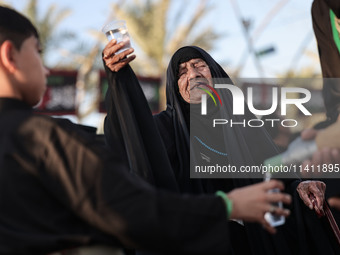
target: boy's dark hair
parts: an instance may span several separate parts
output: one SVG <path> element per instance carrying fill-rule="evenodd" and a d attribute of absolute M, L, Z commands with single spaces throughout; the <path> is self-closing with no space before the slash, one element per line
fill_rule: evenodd
<path fill-rule="evenodd" d="M 23 42 L 28 38 L 33 35 L 37 38 L 39 38 L 38 32 L 31 22 L 25 17 L 21 14 L 14 10 L 10 8 L 0 5 L 0 46 L 4 41 L 8 40 L 12 41 L 15 46 L 19 51 Z"/>

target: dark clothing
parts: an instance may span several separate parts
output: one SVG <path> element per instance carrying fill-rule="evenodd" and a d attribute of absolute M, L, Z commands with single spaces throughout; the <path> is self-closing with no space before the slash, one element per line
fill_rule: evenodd
<path fill-rule="evenodd" d="M 177 252 L 220 254 L 228 252 L 228 231 L 225 206 L 222 200 L 216 196 L 182 197 L 161 191 L 157 191 L 137 177 L 130 174 L 125 164 L 120 161 L 113 152 L 104 148 L 102 144 L 97 142 L 95 135 L 84 131 L 67 120 L 61 120 L 35 114 L 32 109 L 19 100 L 0 98 L 0 250 L 0 254 L 45 254 L 53 251 L 85 245 L 102 244 L 117 246 L 125 245 L 130 247 L 170 253 Z"/>
<path fill-rule="evenodd" d="M 222 134 L 216 139 L 224 139 L 224 144 L 217 150 L 226 153 L 224 159 L 225 163 L 237 166 L 244 165 L 260 165 L 266 159 L 278 153 L 277 149 L 269 135 L 264 128 L 239 127 L 214 129 L 205 128 L 206 124 L 201 118 L 196 122 L 201 109 L 195 105 L 190 105 L 183 100 L 179 92 L 177 83 L 178 77 L 178 67 L 180 63 L 187 61 L 193 56 L 202 58 L 208 65 L 215 83 L 232 83 L 227 74 L 211 56 L 203 50 L 197 47 L 183 47 L 176 52 L 170 61 L 167 73 L 167 110 L 154 118 L 159 127 L 169 127 L 165 129 L 160 128 L 163 137 L 168 141 L 172 141 L 173 151 L 177 151 L 177 155 L 172 160 L 179 162 L 174 170 L 178 176 L 181 190 L 188 190 L 193 193 L 211 193 L 219 189 L 226 191 L 258 182 L 263 180 L 250 178 L 246 179 L 189 179 L 189 162 L 195 160 L 194 165 L 203 165 L 200 157 L 192 154 L 191 145 L 195 140 L 191 138 L 196 135 L 215 145 L 219 143 L 213 140 L 211 132 L 218 132 Z M 292 194 L 294 203 L 290 208 L 292 212 L 292 216 L 288 218 L 286 224 L 278 228 L 278 233 L 273 236 L 264 231 L 258 224 L 245 223 L 245 231 L 247 238 L 244 238 L 244 233 L 231 228 L 233 232 L 232 247 L 234 254 L 242 254 L 236 251 L 250 248 L 252 254 L 339 254 L 339 248 L 326 223 L 317 219 L 315 212 L 308 209 L 301 200 L 296 190 L 299 180 L 283 179 L 286 187 L 286 192 Z M 228 91 L 218 90 L 223 103 L 222 109 L 218 112 L 215 107 L 208 107 L 207 118 L 232 119 L 239 122 L 256 118 L 245 106 L 245 116 L 237 116 L 232 114 L 233 99 Z M 200 151 L 212 158 L 223 157 L 219 154 L 210 152 L 201 146 Z M 237 243 L 233 239 L 243 239 L 243 243 Z M 162 115 L 169 116 L 166 124 Z M 174 153 L 168 153 L 169 157 L 173 157 Z M 313 229 L 318 229 L 317 235 Z M 248 240 L 249 248 L 246 241 Z"/>
<path fill-rule="evenodd" d="M 340 83 L 338 78 L 340 78 L 340 56 L 339 49 L 334 40 L 334 35 L 332 29 L 330 10 L 332 10 L 337 17 L 340 18 L 340 1 L 336 0 L 314 0 L 312 7 L 313 28 L 317 40 L 319 55 L 323 78 L 324 78 L 323 93 L 323 97 L 326 108 L 328 120 L 320 123 L 314 127 L 318 129 L 324 128 L 332 124 L 337 120 L 340 109 Z M 323 181 L 327 184 L 326 194 L 326 198 L 335 196 L 340 197 L 339 183 L 339 179 L 328 179 Z M 334 209 L 331 209 L 338 225 L 340 225 L 340 212 Z"/>
<path fill-rule="evenodd" d="M 324 82 L 323 89 L 323 95 L 327 116 L 332 122 L 336 121 L 338 115 L 340 111 L 340 82 L 335 79 L 329 79 L 332 78 L 340 78 L 340 54 L 336 44 L 333 38 L 332 25 L 331 26 L 330 9 L 334 12 L 337 17 L 340 17 L 340 2 L 337 0 L 314 0 L 312 7 L 312 15 L 314 32 L 317 40 L 319 55 Z"/>
<path fill-rule="evenodd" d="M 116 144 L 120 137 L 130 141 L 124 145 L 128 156 L 124 158 L 129 162 L 129 157 L 135 160 L 134 153 L 143 158 L 141 162 L 149 162 L 144 169 L 140 168 L 136 173 L 145 176 L 148 181 L 157 187 L 161 187 L 165 189 L 182 193 L 193 193 L 197 194 L 212 193 L 218 190 L 228 191 L 232 189 L 262 181 L 262 179 L 190 179 L 190 160 L 196 156 L 191 154 L 191 149 L 190 135 L 192 131 L 189 109 L 190 105 L 183 100 L 178 92 L 176 67 L 179 62 L 186 61 L 175 53 L 174 57 L 170 62 L 167 72 L 167 109 L 159 114 L 152 119 L 150 111 L 137 79 L 131 68 L 128 65 L 115 74 L 104 65 L 109 78 L 109 87 L 106 98 L 107 109 L 108 113 L 105 122 L 105 134 L 108 144 Z M 286 191 L 295 197 L 295 203 L 299 205 L 292 212 L 293 217 L 287 219 L 287 224 L 278 228 L 278 233 L 272 236 L 258 224 L 252 223 L 246 223 L 244 228 L 234 230 L 232 240 L 239 240 L 236 245 L 234 241 L 231 246 L 235 255 L 237 251 L 250 249 L 252 254 L 261 255 L 286 254 L 335 254 L 331 248 L 330 241 L 324 236 L 324 232 L 317 233 L 318 238 L 315 242 L 324 246 L 323 250 L 317 249 L 315 243 L 309 243 L 312 232 L 306 231 L 305 226 L 291 219 L 302 215 L 303 202 L 298 197 L 296 190 L 297 182 L 286 180 Z M 227 150 L 228 155 L 227 162 L 238 166 L 242 164 L 255 165 L 262 163 L 265 159 L 277 153 L 275 146 L 266 131 L 262 128 L 235 128 L 225 131 L 223 138 L 226 142 L 222 149 Z M 223 69 L 202 49 L 195 47 L 185 47 L 177 51 L 185 54 L 185 48 L 189 49 L 189 58 L 199 56 L 206 61 L 214 78 L 229 78 Z M 225 105 L 225 111 L 221 113 L 224 118 L 232 118 L 232 96 L 226 92 L 220 95 Z M 308 249 L 299 249 L 298 244 L 305 241 L 310 245 Z M 164 168 L 155 168 L 151 166 L 152 160 L 155 160 L 154 164 L 162 164 Z M 255 118 L 247 109 L 244 119 Z M 319 229 L 324 229 L 317 219 L 314 224 L 318 225 Z M 315 213 L 311 211 L 306 217 L 315 217 Z M 125 126 L 130 129 L 123 132 Z M 117 125 L 122 130 L 117 132 Z M 134 161 L 135 166 L 142 166 Z M 305 235 L 297 235 L 298 231 Z M 195 243 L 199 245 L 200 239 Z M 203 137 L 205 132 L 201 132 Z"/>
<path fill-rule="evenodd" d="M 200 156 L 192 154 L 192 146 L 190 138 L 198 134 L 203 141 L 211 140 L 209 141 L 215 145 L 219 143 L 211 141 L 214 136 L 210 135 L 212 131 L 207 128 L 207 121 L 197 116 L 200 115 L 200 105 L 191 105 L 184 101 L 179 92 L 177 81 L 178 79 L 178 65 L 193 57 L 203 59 L 209 67 L 211 74 L 215 82 L 232 83 L 228 75 L 223 69 L 209 54 L 199 47 L 192 46 L 188 46 L 179 49 L 175 53 L 170 61 L 167 71 L 166 91 L 167 107 L 165 111 L 155 116 L 155 121 L 158 126 L 165 145 L 170 139 L 173 148 L 167 151 L 171 162 L 177 162 L 177 166 L 173 168 L 182 192 L 202 193 L 215 192 L 217 187 L 221 189 L 220 185 L 223 180 L 201 179 L 190 179 L 190 159 L 193 165 L 201 165 L 194 163 L 200 161 Z M 253 128 L 236 126 L 228 129 L 222 128 L 218 131 L 221 135 L 217 138 L 225 141 L 218 150 L 228 154 L 224 161 L 226 165 L 230 164 L 238 167 L 241 165 L 259 165 L 267 158 L 271 157 L 278 153 L 276 148 L 269 135 L 264 128 Z M 217 112 L 215 107 L 208 107 L 208 111 L 207 118 L 233 119 L 235 121 L 254 119 L 254 115 L 250 113 L 246 106 L 245 116 L 234 116 L 232 112 L 233 106 L 233 100 L 229 90 L 220 90 L 219 93 L 224 106 Z M 248 185 L 263 180 L 236 179 L 232 178 L 233 187 L 224 185 L 224 190 L 230 190 L 234 188 Z M 225 181 L 230 185 L 230 180 Z"/>
<path fill-rule="evenodd" d="M 107 143 L 114 152 L 118 153 L 120 158 L 130 167 L 129 169 L 133 174 L 141 177 L 156 187 L 172 191 L 179 191 L 178 185 L 171 167 L 170 162 L 159 132 L 154 122 L 151 112 L 138 81 L 132 69 L 128 66 L 119 71 L 118 73 L 112 72 L 104 65 L 108 77 L 109 85 L 105 100 L 106 108 L 108 113 L 105 119 L 104 130 Z M 120 148 L 124 148 L 117 151 L 116 144 Z"/>

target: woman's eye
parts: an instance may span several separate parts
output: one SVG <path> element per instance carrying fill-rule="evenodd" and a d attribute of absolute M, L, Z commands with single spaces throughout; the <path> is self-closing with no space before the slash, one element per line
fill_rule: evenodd
<path fill-rule="evenodd" d="M 200 65 L 195 66 L 195 68 L 201 70 L 205 68 L 207 66 L 203 64 L 202 64 Z"/>
<path fill-rule="evenodd" d="M 181 72 L 180 74 L 179 72 L 179 77 L 180 77 L 186 74 L 186 72 Z"/>

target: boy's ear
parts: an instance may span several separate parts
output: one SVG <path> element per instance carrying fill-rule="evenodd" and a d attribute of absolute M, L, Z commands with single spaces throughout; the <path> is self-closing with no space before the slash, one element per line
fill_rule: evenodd
<path fill-rule="evenodd" d="M 15 54 L 17 51 L 17 50 L 14 45 L 11 41 L 7 40 L 0 45 L 0 61 L 2 66 L 9 72 L 14 72 L 16 68 L 15 58 Z"/>

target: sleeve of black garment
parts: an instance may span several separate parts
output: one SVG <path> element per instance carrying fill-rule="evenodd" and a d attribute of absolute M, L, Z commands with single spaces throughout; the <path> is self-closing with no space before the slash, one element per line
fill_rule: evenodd
<path fill-rule="evenodd" d="M 336 0 L 324 0 L 329 7 L 331 10 L 332 8 L 332 10 L 339 19 L 340 17 L 340 1 Z"/>
<path fill-rule="evenodd" d="M 37 118 L 26 123 L 21 134 L 20 140 L 24 141 L 22 145 L 30 149 L 33 156 L 30 162 L 32 161 L 31 174 L 38 176 L 40 182 L 53 197 L 67 208 L 69 208 L 86 222 L 98 229 L 117 238 L 126 245 L 136 248 L 154 251 L 200 253 L 205 252 L 210 254 L 226 252 L 228 248 L 228 231 L 225 206 L 222 199 L 214 196 L 185 197 L 156 190 L 136 176 L 130 174 L 114 155 L 100 144 L 95 141 L 94 136 L 90 136 L 76 128 L 69 122 L 61 123 L 57 126 L 52 122 Z M 41 127 L 39 132 L 33 131 L 31 127 Z M 41 162 L 40 167 L 36 168 L 37 162 Z"/>
<path fill-rule="evenodd" d="M 105 135 L 108 144 L 113 148 L 117 143 L 124 144 L 126 155 L 131 171 L 142 177 L 150 183 L 168 190 L 177 191 L 178 187 L 163 143 L 154 121 L 146 99 L 136 76 L 130 66 L 126 66 L 118 72 L 113 72 L 105 66 L 107 76 L 108 76 L 109 87 L 106 97 L 107 114 L 104 125 Z"/>
<path fill-rule="evenodd" d="M 335 0 L 314 0 L 312 7 L 312 15 L 313 27 L 316 38 L 317 39 L 318 49 L 323 78 L 340 78 L 340 56 L 336 45 L 334 41 L 330 17 L 330 7 L 339 18 L 340 16 L 339 1 Z M 324 79 L 323 92 L 323 97 L 327 113 L 327 117 L 335 121 L 339 112 L 340 87 L 336 79 Z"/>

